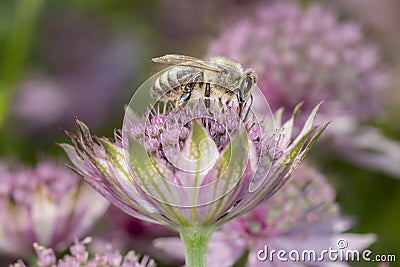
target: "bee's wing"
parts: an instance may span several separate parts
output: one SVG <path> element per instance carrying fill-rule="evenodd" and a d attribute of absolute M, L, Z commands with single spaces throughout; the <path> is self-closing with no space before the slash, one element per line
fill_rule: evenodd
<path fill-rule="evenodd" d="M 169 54 L 164 56 L 152 59 L 153 62 L 163 64 L 173 65 L 186 66 L 190 66 L 198 68 L 212 71 L 219 72 L 223 71 L 223 69 L 209 62 L 203 61 L 203 60 L 188 56 L 183 55 Z"/>

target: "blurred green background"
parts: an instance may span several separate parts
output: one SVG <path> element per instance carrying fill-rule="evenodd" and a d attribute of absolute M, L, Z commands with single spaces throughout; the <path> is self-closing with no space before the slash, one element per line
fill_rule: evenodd
<path fill-rule="evenodd" d="M 202 57 L 207 51 L 208 43 L 223 29 L 223 25 L 238 16 L 250 11 L 257 1 L 243 0 L 198 1 L 194 0 L 149 0 L 145 1 L 93 0 L 72 0 L 68 1 L 52 0 L 0 0 L 0 154 L 2 159 L 20 160 L 27 163 L 33 163 L 40 157 L 64 157 L 63 152 L 54 143 L 68 142 L 60 128 L 72 129 L 76 116 L 88 124 L 93 132 L 99 135 L 111 136 L 114 129 L 120 127 L 123 117 L 123 109 L 138 86 L 158 69 L 150 62 L 150 58 L 170 53 L 176 53 Z M 323 149 L 318 149 L 312 153 L 321 153 L 323 160 L 319 164 L 319 169 L 327 175 L 337 190 L 337 198 L 345 214 L 356 217 L 357 223 L 352 231 L 362 233 L 372 232 L 378 234 L 378 240 L 370 249 L 377 254 L 396 254 L 398 261 L 390 266 L 400 266 L 400 177 L 390 177 L 379 172 L 368 171 L 331 155 L 324 155 Z M 400 140 L 400 113 L 398 107 L 400 100 L 399 78 L 400 74 L 400 2 L 396 0 L 375 1 L 371 0 L 340 0 L 336 1 L 317 1 L 338 13 L 340 17 L 352 19 L 362 23 L 367 38 L 379 46 L 392 78 L 390 87 L 385 96 L 385 110 L 381 120 L 375 123 L 390 138 Z M 313 1 L 301 1 L 306 5 Z"/>

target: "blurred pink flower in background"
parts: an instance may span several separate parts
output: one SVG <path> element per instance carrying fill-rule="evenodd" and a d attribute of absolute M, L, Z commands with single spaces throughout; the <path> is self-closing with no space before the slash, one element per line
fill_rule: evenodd
<path fill-rule="evenodd" d="M 331 1 L 327 4 L 331 5 L 346 15 L 350 16 L 363 23 L 363 25 L 368 25 L 368 35 L 371 34 L 379 40 L 379 42 L 385 49 L 386 54 L 390 54 L 394 58 L 387 58 L 390 62 L 397 61 L 398 65 L 399 56 L 397 52 L 400 41 L 400 33 L 397 26 L 398 26 L 400 21 L 399 10 L 400 6 L 398 0 L 386 0 L 383 2 L 374 1 L 354 0 L 350 1 L 344 0 L 339 0 L 337 1 Z M 372 29 L 372 34 L 369 30 Z"/>
<path fill-rule="evenodd" d="M 108 245 L 112 245 L 112 248 L 120 250 L 133 249 L 138 253 L 150 255 L 156 259 L 160 259 L 163 263 L 176 264 L 177 260 L 166 253 L 162 250 L 158 249 L 153 246 L 153 242 L 155 238 L 173 236 L 177 236 L 177 233 L 166 227 L 159 225 L 148 223 L 132 217 L 128 215 L 119 209 L 112 205 L 110 205 L 101 222 L 98 228 L 91 232 L 91 234 L 94 238 L 93 242 L 90 245 L 90 251 L 98 253 L 104 253 Z"/>
<path fill-rule="evenodd" d="M 74 245 L 69 248 L 71 254 L 67 254 L 58 260 L 53 249 L 42 246 L 36 243 L 33 245 L 37 256 L 36 265 L 34 266 L 43 267 L 71 267 L 75 266 L 98 267 L 110 266 L 115 267 L 156 267 L 156 263 L 147 256 L 144 256 L 140 261 L 140 256 L 133 251 L 129 251 L 126 255 L 122 255 L 119 251 L 112 250 L 109 248 L 107 252 L 103 254 L 95 254 L 94 257 L 90 256 L 89 252 L 86 248 L 87 244 L 91 242 L 91 238 L 87 238 L 81 241 L 76 240 Z M 23 261 L 21 260 L 9 267 L 26 267 Z"/>
<path fill-rule="evenodd" d="M 317 254 L 325 249 L 338 249 L 337 241 L 344 238 L 348 243 L 347 249 L 362 249 L 367 247 L 375 240 L 375 236 L 371 234 L 361 234 L 341 233 L 352 226 L 351 221 L 340 214 L 338 206 L 335 202 L 335 191 L 327 182 L 323 175 L 311 167 L 303 163 L 287 184 L 269 200 L 261 204 L 248 213 L 227 223 L 212 237 L 208 251 L 209 255 L 207 267 L 230 267 L 248 250 L 250 251 L 246 266 L 250 267 L 257 266 L 291 266 L 299 266 L 299 262 L 263 262 L 257 259 L 257 252 L 267 245 L 269 249 L 278 251 L 282 249 L 286 251 L 296 250 L 300 252 L 304 250 L 315 250 Z M 183 246 L 178 238 L 160 238 L 155 241 L 156 246 L 179 258 L 183 258 Z M 312 266 L 325 266 L 327 262 L 313 262 Z"/>
<path fill-rule="evenodd" d="M 105 211 L 108 206 L 108 202 L 79 178 L 79 177 L 66 167 L 50 161 L 42 161 L 33 168 L 13 168 L 3 163 L 0 166 L 1 183 L 0 188 L 0 252 L 12 256 L 29 257 L 33 252 L 32 244 L 36 241 L 59 250 L 65 249 L 72 241 L 88 231 Z"/>
<path fill-rule="evenodd" d="M 259 76 L 259 86 L 273 110 L 282 107 L 289 111 L 300 101 L 304 102 L 303 108 L 309 109 L 319 101 L 325 101 L 316 120 L 324 121 L 331 120 L 332 122 L 323 137 L 330 149 L 342 158 L 372 170 L 378 170 L 394 177 L 400 178 L 400 143 L 389 139 L 377 129 L 366 124 L 370 121 L 377 121 L 384 113 L 382 102 L 385 90 L 389 83 L 389 76 L 376 47 L 367 41 L 361 25 L 355 22 L 340 21 L 338 14 L 314 2 L 305 7 L 294 1 L 281 1 L 260 6 L 255 10 L 227 27 L 218 38 L 212 41 L 209 50 L 209 55 L 221 55 L 229 57 L 255 69 Z M 255 111 L 261 113 L 267 112 L 258 108 L 256 96 L 255 98 Z"/>
<path fill-rule="evenodd" d="M 68 94 L 68 90 L 61 88 L 58 82 L 48 77 L 36 77 L 25 81 L 20 85 L 16 102 L 13 108 L 16 116 L 20 117 L 28 123 L 29 127 L 34 127 L 39 129 L 41 127 L 58 123 L 65 113 L 72 100 Z"/>
<path fill-rule="evenodd" d="M 381 93 L 385 86 L 385 77 L 383 73 L 379 54 L 374 46 L 367 43 L 364 38 L 361 26 L 353 22 L 341 22 L 336 14 L 317 4 L 312 4 L 308 7 L 303 7 L 297 2 L 284 1 L 265 5 L 261 5 L 253 12 L 226 27 L 220 36 L 210 43 L 209 56 L 220 55 L 229 57 L 255 69 L 259 76 L 258 85 L 267 99 L 273 110 L 283 107 L 290 111 L 297 103 L 304 101 L 304 107 L 309 109 L 322 100 L 324 104 L 321 111 L 333 116 L 346 114 L 354 117 L 362 121 L 373 119 L 379 115 L 381 106 Z"/>

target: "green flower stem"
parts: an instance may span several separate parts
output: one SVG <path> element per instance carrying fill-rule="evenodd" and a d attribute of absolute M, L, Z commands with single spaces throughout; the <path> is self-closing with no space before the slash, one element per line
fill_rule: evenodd
<path fill-rule="evenodd" d="M 9 106 L 13 93 L 12 89 L 15 83 L 19 78 L 25 62 L 26 56 L 28 53 L 34 29 L 36 19 L 41 5 L 44 0 L 19 0 L 16 4 L 16 9 L 12 27 L 8 37 L 5 46 L 3 61 L 1 65 L 0 84 L 0 129 L 1 129 L 7 116 Z"/>
<path fill-rule="evenodd" d="M 180 236 L 185 248 L 185 252 L 186 266 L 189 267 L 206 267 L 206 262 L 208 245 L 211 237 L 215 229 L 214 227 L 210 228 L 211 227 L 203 227 L 199 226 L 197 227 L 185 228 L 180 231 Z"/>

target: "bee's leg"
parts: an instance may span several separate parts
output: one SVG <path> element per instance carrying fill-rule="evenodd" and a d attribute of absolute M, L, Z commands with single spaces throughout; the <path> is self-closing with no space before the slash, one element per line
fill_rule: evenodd
<path fill-rule="evenodd" d="M 204 96 L 205 98 L 205 105 L 208 110 L 210 109 L 210 100 L 211 88 L 210 83 L 206 83 L 205 88 Z"/>
<path fill-rule="evenodd" d="M 190 99 L 191 95 L 191 93 L 194 87 L 194 83 L 190 83 L 186 84 L 182 94 L 177 102 L 177 108 L 181 108 L 185 106 Z"/>
<path fill-rule="evenodd" d="M 218 99 L 219 107 L 222 108 L 223 108 L 223 104 L 222 99 L 220 96 Z"/>
<path fill-rule="evenodd" d="M 247 111 L 245 116 L 243 120 L 244 123 L 248 118 L 249 112 L 250 114 L 251 107 L 253 103 L 253 95 L 250 95 L 250 103 L 247 109 Z"/>
<path fill-rule="evenodd" d="M 189 82 L 184 85 L 183 92 L 178 101 L 177 106 L 179 108 L 180 108 L 184 107 L 189 100 L 190 100 L 191 94 L 196 84 L 196 82 L 199 82 L 202 78 L 204 73 L 200 72 L 196 74 L 189 80 Z"/>
<path fill-rule="evenodd" d="M 231 99 L 227 99 L 225 102 L 225 106 L 227 109 L 231 109 L 232 107 L 231 105 L 230 107 Z"/>
<path fill-rule="evenodd" d="M 241 117 L 243 109 L 243 102 L 239 102 L 238 105 L 238 116 Z"/>
<path fill-rule="evenodd" d="M 238 106 L 238 116 L 241 117 L 241 115 L 243 108 L 244 101 L 241 95 L 240 89 L 237 94 Z"/>
<path fill-rule="evenodd" d="M 224 105 L 223 102 L 222 98 L 219 98 L 218 101 L 220 110 L 224 112 L 231 109 L 232 107 L 230 106 L 231 100 L 229 99 L 226 100 Z"/>

